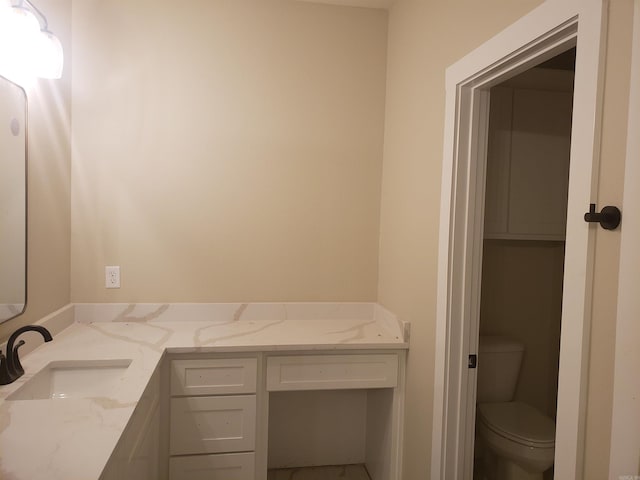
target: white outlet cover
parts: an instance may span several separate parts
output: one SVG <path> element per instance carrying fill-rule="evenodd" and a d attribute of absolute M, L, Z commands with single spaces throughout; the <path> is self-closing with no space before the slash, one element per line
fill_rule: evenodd
<path fill-rule="evenodd" d="M 120 288 L 120 266 L 105 266 L 105 288 Z"/>

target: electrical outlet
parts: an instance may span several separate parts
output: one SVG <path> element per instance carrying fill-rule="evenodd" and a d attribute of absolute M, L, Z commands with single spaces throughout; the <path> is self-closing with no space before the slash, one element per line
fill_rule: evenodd
<path fill-rule="evenodd" d="M 120 288 L 120 266 L 105 266 L 105 288 Z"/>

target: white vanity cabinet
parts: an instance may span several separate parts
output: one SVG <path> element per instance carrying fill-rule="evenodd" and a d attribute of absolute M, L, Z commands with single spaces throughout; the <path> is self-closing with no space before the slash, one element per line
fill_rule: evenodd
<path fill-rule="evenodd" d="M 211 358 L 207 359 L 179 359 L 170 361 L 169 444 L 169 480 L 253 480 L 255 476 L 256 415 L 257 358 Z"/>
<path fill-rule="evenodd" d="M 565 240 L 571 130 L 572 92 L 501 86 L 491 89 L 490 121 L 487 158 L 485 206 L 485 238 L 494 239 L 549 240 Z M 560 87 L 571 83 L 562 81 Z"/>
<path fill-rule="evenodd" d="M 157 370 L 152 376 L 136 408 L 126 429 L 122 435 L 100 479 L 105 480 L 157 480 L 159 476 L 160 460 L 159 438 L 160 434 L 160 374 Z"/>
<path fill-rule="evenodd" d="M 163 369 L 163 437 L 160 480 L 267 480 L 269 470 L 315 466 L 365 464 L 372 480 L 400 480 L 405 356 L 405 350 L 365 350 L 321 351 L 314 350 L 207 354 L 172 354 L 165 358 Z"/>
<path fill-rule="evenodd" d="M 293 353 L 284 355 L 270 355 L 266 357 L 266 389 L 268 393 L 268 449 L 267 468 L 271 470 L 329 465 L 364 465 L 372 480 L 401 480 L 401 430 L 403 411 L 405 353 L 401 351 L 382 352 L 356 352 L 312 354 Z"/>

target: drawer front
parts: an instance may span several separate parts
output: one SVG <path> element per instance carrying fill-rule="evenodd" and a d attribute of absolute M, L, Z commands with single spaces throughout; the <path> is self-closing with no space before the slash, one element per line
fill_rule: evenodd
<path fill-rule="evenodd" d="M 397 386 L 398 354 L 380 354 L 378 355 L 320 355 L 276 356 L 267 358 L 267 390 L 273 391 L 373 388 L 387 388 Z"/>
<path fill-rule="evenodd" d="M 170 480 L 254 480 L 255 470 L 255 457 L 253 453 L 242 453 L 238 454 L 229 454 L 207 455 L 176 457 L 170 458 Z"/>
<path fill-rule="evenodd" d="M 255 439 L 256 399 L 254 395 L 239 396 L 207 397 L 188 397 L 171 399 L 170 440 L 170 455 L 251 451 L 255 449 Z"/>
<path fill-rule="evenodd" d="M 171 365 L 171 395 L 177 396 L 188 395 L 207 395 L 230 394 L 255 393 L 257 380 L 257 359 L 253 358 L 225 359 L 181 360 L 172 360 Z"/>

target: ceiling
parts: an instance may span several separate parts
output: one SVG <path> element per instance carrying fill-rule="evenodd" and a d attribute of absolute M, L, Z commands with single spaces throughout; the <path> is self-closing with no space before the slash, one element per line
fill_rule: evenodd
<path fill-rule="evenodd" d="M 383 9 L 388 9 L 392 5 L 395 0 L 297 0 L 300 1 L 304 1 L 312 3 L 319 3 L 336 5 L 343 6 L 361 7 Z"/>

